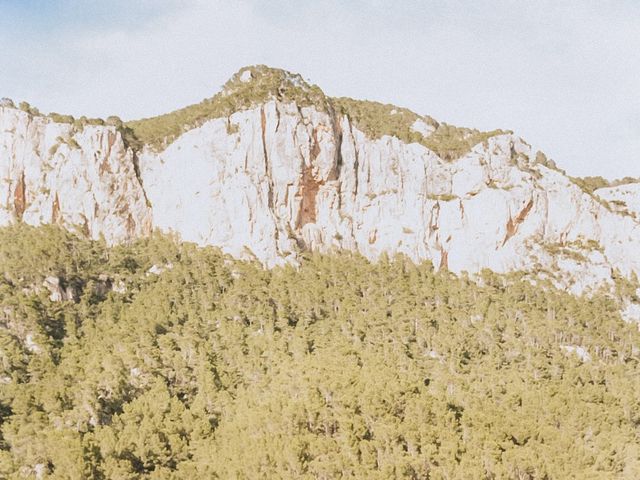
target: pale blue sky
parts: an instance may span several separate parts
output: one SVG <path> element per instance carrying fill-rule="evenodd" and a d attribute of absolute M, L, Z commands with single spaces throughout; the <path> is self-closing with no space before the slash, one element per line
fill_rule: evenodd
<path fill-rule="evenodd" d="M 268 1 L 88 0 L 0 0 L 0 95 L 28 101 L 42 110 L 96 116 L 117 114 L 126 119 L 159 114 L 213 95 L 231 74 L 247 64 L 262 63 L 298 72 L 331 95 L 372 99 L 401 105 L 450 123 L 484 129 L 502 128 L 514 130 L 573 175 L 640 176 L 640 1 L 527 2 L 505 1 L 309 1 L 274 0 Z"/>

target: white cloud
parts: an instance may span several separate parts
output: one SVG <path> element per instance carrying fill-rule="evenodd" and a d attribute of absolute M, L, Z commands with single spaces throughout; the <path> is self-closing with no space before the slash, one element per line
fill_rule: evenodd
<path fill-rule="evenodd" d="M 61 2 L 49 21 L 41 18 L 25 20 L 39 28 L 1 28 L 0 94 L 27 100 L 44 110 L 103 116 L 115 113 L 127 118 L 159 114 L 211 96 L 232 73 L 247 64 L 264 63 L 299 72 L 332 95 L 345 95 L 397 103 L 447 122 L 484 129 L 510 128 L 547 153 L 572 175 L 640 176 L 636 155 L 640 147 L 640 38 L 637 34 L 640 7 L 633 3 L 532 2 L 523 7 L 523 2 L 450 2 L 434 5 L 429 2 L 303 1 L 168 1 L 118 2 Z M 0 16 L 8 10 L 0 0 Z"/>

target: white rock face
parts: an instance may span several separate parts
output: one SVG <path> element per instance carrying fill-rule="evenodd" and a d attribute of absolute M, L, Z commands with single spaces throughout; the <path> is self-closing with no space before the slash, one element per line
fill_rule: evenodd
<path fill-rule="evenodd" d="M 240 82 L 241 81 L 244 83 L 249 82 L 252 78 L 252 74 L 250 70 L 246 70 L 241 74 L 240 78 Z"/>
<path fill-rule="evenodd" d="M 393 136 L 371 141 L 344 117 L 334 118 L 310 108 L 298 110 L 296 106 L 270 102 L 259 108 L 233 114 L 229 119 L 214 119 L 182 136 L 162 153 L 144 152 L 140 162 L 144 185 L 154 209 L 154 225 L 177 232 L 186 240 L 215 245 L 236 256 L 256 257 L 270 266 L 295 257 L 301 247 L 328 251 L 335 247 L 356 250 L 373 260 L 383 253 L 404 253 L 416 261 L 428 259 L 455 272 L 477 272 L 486 267 L 498 272 L 526 269 L 546 272 L 555 282 L 578 293 L 611 281 L 613 267 L 627 275 L 640 269 L 640 230 L 636 220 L 609 211 L 559 172 L 534 163 L 535 152 L 519 138 L 509 134 L 494 137 L 455 162 L 445 162 L 420 144 L 405 144 Z M 230 124 L 236 133 L 226 133 Z"/>
<path fill-rule="evenodd" d="M 25 346 L 27 349 L 29 351 L 37 354 L 42 353 L 42 349 L 40 345 L 37 344 L 34 340 L 33 335 L 30 333 L 26 335 L 25 342 Z"/>
<path fill-rule="evenodd" d="M 42 285 L 48 290 L 50 294 L 49 297 L 51 301 L 58 302 L 72 300 L 76 299 L 76 295 L 71 286 L 65 289 L 62 287 L 60 278 L 52 276 L 47 276 L 44 280 Z"/>
<path fill-rule="evenodd" d="M 637 324 L 640 330 L 640 305 L 627 300 L 622 306 L 621 314 L 622 320 L 628 323 L 633 323 Z"/>
<path fill-rule="evenodd" d="M 415 121 L 411 127 L 412 130 L 417 132 L 421 134 L 426 137 L 427 136 L 428 136 L 435 131 L 435 127 L 432 125 L 427 124 L 425 121 L 419 119 Z"/>
<path fill-rule="evenodd" d="M 575 345 L 560 345 L 560 348 L 564 351 L 568 353 L 573 353 L 579 357 L 582 362 L 591 362 L 591 356 L 586 348 L 586 347 Z"/>
<path fill-rule="evenodd" d="M 499 273 L 517 270 L 535 271 L 578 294 L 611 282 L 614 268 L 627 276 L 640 273 L 640 223 L 632 216 L 609 210 L 560 172 L 535 163 L 535 150 L 511 133 L 493 137 L 456 161 L 447 162 L 421 144 L 406 144 L 394 137 L 371 140 L 344 116 L 333 116 L 312 108 L 271 101 L 261 106 L 208 122 L 183 134 L 161 153 L 146 149 L 139 155 L 140 179 L 136 174 L 132 153 L 125 148 L 118 133 L 110 127 L 86 127 L 82 132 L 9 108 L 0 108 L 0 225 L 21 219 L 33 224 L 54 222 L 117 242 L 148 233 L 152 227 L 176 233 L 184 240 L 215 246 L 239 258 L 257 258 L 268 266 L 295 260 L 301 250 L 355 249 L 372 260 L 384 253 L 403 253 L 416 261 L 431 260 L 438 268 L 475 273 L 487 267 Z M 50 154 L 58 136 L 75 138 L 80 149 L 61 144 Z"/>
<path fill-rule="evenodd" d="M 103 236 L 110 244 L 148 234 L 151 230 L 151 212 L 145 201 L 144 192 L 136 176 L 132 152 L 126 149 L 115 127 L 89 126 L 77 131 L 71 124 L 56 123 L 44 117 L 35 117 L 14 108 L 0 107 L 0 226 L 20 220 L 33 225 L 55 223 L 96 239 Z"/>
<path fill-rule="evenodd" d="M 640 183 L 632 183 L 614 187 L 602 188 L 595 191 L 596 194 L 605 200 L 608 201 L 613 209 L 621 211 L 627 211 L 638 216 L 635 218 L 640 218 Z"/>

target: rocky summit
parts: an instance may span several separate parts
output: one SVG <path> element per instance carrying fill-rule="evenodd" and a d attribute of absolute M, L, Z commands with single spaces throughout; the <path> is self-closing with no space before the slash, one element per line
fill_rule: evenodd
<path fill-rule="evenodd" d="M 43 115 L 27 104 L 0 103 L 0 226 L 18 222 L 36 225 L 54 223 L 93 239 L 102 237 L 111 245 L 149 234 L 155 229 L 174 233 L 184 240 L 217 247 L 238 258 L 256 258 L 268 267 L 296 260 L 306 249 L 327 252 L 338 248 L 356 251 L 370 259 L 401 253 L 417 262 L 429 260 L 438 268 L 473 274 L 487 268 L 497 272 L 527 271 L 578 294 L 612 284 L 617 276 L 630 277 L 640 274 L 640 184 L 632 182 L 592 189 L 583 180 L 572 178 L 517 135 L 507 131 L 482 132 L 448 125 L 399 107 L 372 102 L 328 97 L 316 86 L 307 84 L 299 75 L 262 66 L 242 68 L 215 97 L 163 116 L 124 123 L 114 116 L 104 121 L 53 114 Z"/>

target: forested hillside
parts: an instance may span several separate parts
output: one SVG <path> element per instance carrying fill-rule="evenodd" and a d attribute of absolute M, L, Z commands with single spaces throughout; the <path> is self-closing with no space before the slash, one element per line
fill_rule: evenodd
<path fill-rule="evenodd" d="M 306 255 L 300 265 L 264 270 L 260 264 L 232 260 L 213 248 L 199 248 L 162 235 L 108 249 L 103 243 L 83 240 L 57 228 L 16 225 L 0 231 L 0 478 L 151 479 L 241 478 L 485 479 L 640 479 L 640 335 L 637 327 L 620 319 L 618 297 L 634 295 L 636 286 L 619 279 L 616 294 L 604 293 L 587 298 L 571 296 L 539 281 L 536 287 L 517 273 L 506 277 L 485 272 L 477 283 L 399 257 L 372 263 L 357 254 Z"/>

